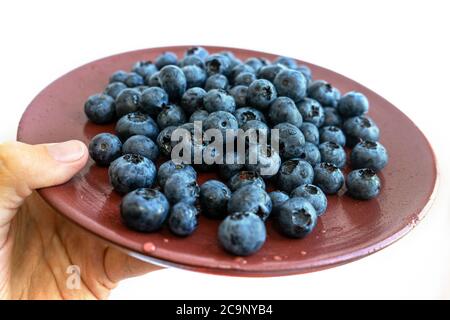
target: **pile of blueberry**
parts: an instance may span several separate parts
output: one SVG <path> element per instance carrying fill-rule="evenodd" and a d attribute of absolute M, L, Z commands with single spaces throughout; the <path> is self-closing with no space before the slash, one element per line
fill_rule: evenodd
<path fill-rule="evenodd" d="M 102 133 L 94 136 L 89 146 L 90 157 L 100 166 L 109 166 L 109 178 L 114 189 L 124 196 L 120 206 L 121 217 L 126 226 L 140 232 L 154 232 L 166 224 L 174 234 L 186 237 L 197 229 L 199 212 L 210 219 L 222 219 L 218 231 L 219 243 L 230 253 L 243 256 L 253 254 L 262 247 L 266 238 L 265 221 L 270 218 L 274 220 L 282 234 L 292 238 L 301 238 L 310 233 L 327 207 L 327 195 L 337 194 L 346 185 L 347 195 L 357 199 L 366 200 L 378 196 L 381 186 L 377 174 L 388 162 L 387 150 L 379 143 L 379 128 L 366 114 L 369 108 L 369 101 L 362 93 L 351 91 L 342 96 L 338 90 L 324 80 L 313 80 L 311 71 L 291 58 L 281 57 L 272 62 L 264 58 L 255 57 L 241 61 L 230 52 L 210 53 L 203 47 L 191 47 L 180 60 L 173 52 L 164 52 L 154 61 L 138 61 L 130 72 L 118 71 L 111 76 L 104 92 L 90 97 L 83 108 L 90 121 L 99 125 L 117 121 L 115 126 L 116 134 Z M 192 131 L 194 121 L 202 121 L 204 129 L 213 128 L 221 130 L 245 129 L 268 130 L 274 128 L 279 130 L 279 151 L 270 150 L 254 164 L 245 163 L 198 165 L 181 164 L 169 158 L 174 146 L 171 135 L 174 130 L 181 127 Z M 217 170 L 222 180 L 209 180 L 199 186 L 197 182 L 197 171 Z M 269 163 L 278 167 L 276 174 L 264 175 L 261 169 Z M 345 179 L 342 170 L 347 164 L 352 168 Z M 231 157 L 238 158 L 239 154 L 235 150 Z M 278 191 L 267 192 L 266 186 Z M 349 148 L 349 160 L 344 146 Z M 157 169 L 155 163 L 163 162 Z"/>

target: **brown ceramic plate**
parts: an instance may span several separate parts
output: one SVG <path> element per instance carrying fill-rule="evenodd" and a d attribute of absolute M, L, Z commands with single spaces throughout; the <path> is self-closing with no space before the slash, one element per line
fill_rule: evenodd
<path fill-rule="evenodd" d="M 326 79 L 343 92 L 354 90 L 364 93 L 371 103 L 370 115 L 381 128 L 381 141 L 389 150 L 390 162 L 380 175 L 383 187 L 378 198 L 368 201 L 356 201 L 345 195 L 331 196 L 326 214 L 320 218 L 317 227 L 307 238 L 300 240 L 287 239 L 278 233 L 271 222 L 268 223 L 268 238 L 262 249 L 254 255 L 246 258 L 237 258 L 223 251 L 217 240 L 218 222 L 201 217 L 199 227 L 192 237 L 178 239 L 165 228 L 159 232 L 151 234 L 136 233 L 126 228 L 121 222 L 119 214 L 120 196 L 113 191 L 108 181 L 107 169 L 98 167 L 91 160 L 82 171 L 66 184 L 40 190 L 40 194 L 63 215 L 88 230 L 135 255 L 151 262 L 204 272 L 231 275 L 256 276 L 270 276 L 308 272 L 327 268 L 355 260 L 375 252 L 389 245 L 410 231 L 424 215 L 435 189 L 437 174 L 434 154 L 427 140 L 417 127 L 401 112 L 382 97 L 361 85 L 339 74 L 312 64 L 300 61 L 311 68 L 315 79 Z M 83 105 L 89 95 L 102 91 L 106 85 L 110 74 L 119 69 L 129 70 L 135 61 L 153 59 L 164 51 L 173 51 L 181 57 L 188 46 L 148 49 L 120 54 L 89 63 L 65 75 L 51 84 L 34 99 L 22 117 L 18 130 L 18 140 L 33 144 L 78 139 L 87 143 L 97 133 L 108 131 L 113 132 L 113 125 L 99 126 L 88 122 L 83 112 Z M 274 60 L 276 55 L 241 49 L 214 47 L 206 47 L 211 52 L 231 50 L 242 60 L 255 55 Z M 200 174 L 199 183 L 217 177 L 214 173 Z"/>

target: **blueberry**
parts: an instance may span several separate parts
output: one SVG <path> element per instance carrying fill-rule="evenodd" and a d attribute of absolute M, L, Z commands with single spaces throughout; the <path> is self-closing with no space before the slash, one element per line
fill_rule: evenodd
<path fill-rule="evenodd" d="M 185 55 L 186 57 L 191 56 L 196 56 L 202 59 L 205 59 L 209 54 L 209 53 L 205 48 L 198 46 L 193 46 L 186 51 Z"/>
<path fill-rule="evenodd" d="M 204 59 L 200 58 L 199 56 L 193 55 L 189 55 L 180 60 L 179 65 L 182 68 L 186 66 L 190 66 L 191 65 L 196 66 L 202 69 L 205 69 L 205 66 Z"/>
<path fill-rule="evenodd" d="M 216 129 L 220 130 L 224 139 L 225 139 L 227 130 L 238 130 L 238 124 L 236 119 L 231 113 L 223 111 L 217 111 L 209 114 L 208 118 L 203 122 L 203 128 L 205 131 L 209 129 Z"/>
<path fill-rule="evenodd" d="M 158 87 L 150 87 L 142 92 L 141 102 L 141 106 L 140 108 L 142 112 L 148 114 L 153 117 L 156 117 L 161 111 L 163 107 L 169 103 L 168 95 L 164 90 Z"/>
<path fill-rule="evenodd" d="M 111 162 L 108 173 L 110 181 L 116 191 L 122 194 L 128 193 L 138 188 L 146 188 L 151 186 L 154 184 L 156 177 L 156 168 L 152 161 L 140 155 L 134 154 L 126 154 Z"/>
<path fill-rule="evenodd" d="M 375 141 L 379 141 L 379 129 L 375 123 L 371 118 L 364 116 L 356 116 L 358 117 L 353 117 L 346 120 L 343 125 L 343 130 L 347 137 L 347 146 L 352 147 L 362 140 Z"/>
<path fill-rule="evenodd" d="M 255 108 L 263 111 L 268 109 L 270 105 L 277 97 L 277 92 L 274 86 L 270 81 L 264 79 L 260 79 L 255 81 L 248 87 L 247 96 L 247 100 L 250 105 Z"/>
<path fill-rule="evenodd" d="M 158 180 L 158 183 L 161 188 L 164 188 L 166 181 L 172 176 L 179 173 L 180 172 L 182 172 L 190 177 L 195 180 L 197 178 L 197 174 L 193 167 L 189 165 L 176 163 L 174 161 L 170 160 L 169 160 L 160 165 L 157 176 Z"/>
<path fill-rule="evenodd" d="M 296 62 L 293 58 L 282 56 L 279 57 L 274 60 L 274 64 L 280 64 L 290 69 L 296 69 L 298 66 Z"/>
<path fill-rule="evenodd" d="M 163 129 L 170 126 L 177 126 L 181 125 L 186 122 L 186 116 L 182 108 L 177 105 L 173 104 L 169 104 L 162 107 L 162 111 L 158 114 L 157 118 L 157 122 L 160 128 Z"/>
<path fill-rule="evenodd" d="M 160 55 L 159 55 L 155 61 L 155 66 L 160 70 L 164 67 L 170 65 L 177 65 L 177 60 L 178 58 L 176 54 L 172 52 L 164 52 Z"/>
<path fill-rule="evenodd" d="M 331 107 L 336 108 L 340 98 L 340 94 L 339 90 L 333 87 L 327 82 L 323 80 L 316 80 L 309 85 L 307 92 L 309 97 L 316 100 L 324 107 Z"/>
<path fill-rule="evenodd" d="M 279 208 L 277 219 L 280 231 L 286 236 L 294 238 L 302 238 L 309 234 L 315 228 L 317 221 L 317 214 L 312 204 L 303 198 L 295 197 L 284 202 Z"/>
<path fill-rule="evenodd" d="M 140 112 L 134 112 L 125 115 L 119 119 L 116 125 L 115 129 L 119 137 L 122 141 L 126 141 L 130 137 L 134 135 L 143 135 L 155 140 L 159 133 L 158 125 L 154 121 L 151 117 L 147 115 Z"/>
<path fill-rule="evenodd" d="M 284 65 L 280 64 L 271 64 L 273 65 L 263 66 L 258 72 L 258 78 L 265 79 L 273 83 L 277 74 L 286 68 Z"/>
<path fill-rule="evenodd" d="M 304 65 L 300 65 L 295 69 L 303 73 L 305 76 L 312 77 L 312 72 L 310 68 L 308 66 Z"/>
<path fill-rule="evenodd" d="M 206 95 L 206 91 L 203 89 L 198 87 L 194 87 L 189 89 L 183 94 L 183 95 L 181 99 L 181 106 L 183 109 L 187 114 L 191 114 L 199 110 L 204 109 L 204 99 Z"/>
<path fill-rule="evenodd" d="M 89 97 L 84 106 L 84 110 L 86 115 L 91 122 L 98 124 L 105 124 L 113 121 L 116 115 L 115 108 L 115 103 L 113 98 L 108 95 L 104 94 L 97 94 Z"/>
<path fill-rule="evenodd" d="M 275 126 L 274 129 L 279 129 L 279 150 L 280 156 L 284 159 L 288 159 L 295 158 L 299 157 L 302 151 L 302 147 L 305 143 L 305 138 L 300 129 L 293 125 L 288 123 L 282 123 Z"/>
<path fill-rule="evenodd" d="M 252 130 L 256 132 L 256 137 L 258 140 L 263 139 L 265 142 L 267 138 L 268 139 L 270 133 L 269 128 L 264 122 L 257 120 L 252 120 L 245 122 L 241 127 L 241 129 L 245 132 Z M 260 136 L 263 135 L 263 137 Z"/>
<path fill-rule="evenodd" d="M 133 89 L 137 90 L 141 93 L 147 89 L 150 88 L 150 87 L 144 84 L 142 85 L 138 85 L 140 86 L 133 87 Z"/>
<path fill-rule="evenodd" d="M 325 118 L 323 109 L 319 102 L 313 99 L 305 98 L 296 105 L 303 118 L 303 121 L 308 122 L 313 124 L 317 127 L 321 127 L 323 125 Z"/>
<path fill-rule="evenodd" d="M 146 84 L 150 87 L 161 87 L 161 84 L 159 78 L 159 71 L 150 76 L 148 76 L 144 79 Z"/>
<path fill-rule="evenodd" d="M 201 185 L 200 192 L 200 198 L 199 198 L 203 214 L 208 217 L 213 218 L 222 218 L 226 216 L 227 204 L 231 196 L 231 192 L 229 188 L 223 183 L 219 181 L 215 180 L 209 180 Z"/>
<path fill-rule="evenodd" d="M 113 134 L 107 133 L 100 133 L 93 137 L 89 144 L 89 153 L 91 157 L 98 165 L 103 166 L 107 166 L 113 161 L 122 155 L 122 144 L 119 138 Z"/>
<path fill-rule="evenodd" d="M 324 119 L 323 126 L 332 126 L 341 127 L 342 125 L 342 119 L 339 113 L 336 108 L 330 107 L 325 107 L 324 109 L 323 107 L 324 113 Z"/>
<path fill-rule="evenodd" d="M 255 171 L 259 174 L 264 178 L 270 178 L 276 175 L 281 165 L 281 159 L 279 153 L 274 150 L 270 145 L 265 145 L 257 144 L 249 147 L 246 153 L 246 168 L 251 171 Z M 256 158 L 256 162 L 254 161 Z"/>
<path fill-rule="evenodd" d="M 313 167 L 317 164 L 321 162 L 321 155 L 319 150 L 317 146 L 316 145 L 309 142 L 305 142 L 305 144 L 300 147 L 298 151 L 298 158 L 306 161 L 310 163 Z"/>
<path fill-rule="evenodd" d="M 244 186 L 251 185 L 255 185 L 263 189 L 265 189 L 266 186 L 264 181 L 260 175 L 254 171 L 240 171 L 231 177 L 228 182 L 228 185 L 231 191 L 235 191 Z"/>
<path fill-rule="evenodd" d="M 134 72 L 140 75 L 140 76 L 144 78 L 150 75 L 150 76 L 157 72 L 158 70 L 156 66 L 150 61 L 139 61 L 134 64 L 132 68 L 132 72 Z"/>
<path fill-rule="evenodd" d="M 312 79 L 312 73 L 310 69 L 310 68 L 305 65 L 301 65 L 294 69 L 302 73 L 307 81 L 308 85 L 311 83 Z"/>
<path fill-rule="evenodd" d="M 129 73 L 124 82 L 129 88 L 132 88 L 144 85 L 144 78 L 140 75 L 136 73 L 132 72 L 130 73 Z"/>
<path fill-rule="evenodd" d="M 368 100 L 365 95 L 359 92 L 351 91 L 342 96 L 338 104 L 338 110 L 341 115 L 346 118 L 357 116 L 360 116 L 368 112 L 369 104 Z"/>
<path fill-rule="evenodd" d="M 197 66 L 193 65 L 190 65 L 186 66 L 181 69 L 183 72 L 185 76 L 186 80 L 186 88 L 199 87 L 203 87 L 207 78 L 206 72 L 204 70 Z"/>
<path fill-rule="evenodd" d="M 174 204 L 179 202 L 183 202 L 191 204 L 194 204 L 198 198 L 200 189 L 197 183 L 195 178 L 190 174 L 183 171 L 172 175 L 167 179 L 164 185 L 164 193 L 168 199 L 170 203 Z"/>
<path fill-rule="evenodd" d="M 177 127 L 175 126 L 169 126 L 160 131 L 160 132 L 157 137 L 156 142 L 158 146 L 159 150 L 161 154 L 167 157 L 171 155 L 172 149 L 176 144 L 176 142 L 171 142 L 171 138 L 173 131 L 177 129 Z"/>
<path fill-rule="evenodd" d="M 204 86 L 206 91 L 209 91 L 213 89 L 219 89 L 226 90 L 228 86 L 228 81 L 227 77 L 221 74 L 214 74 L 207 78 L 205 83 Z"/>
<path fill-rule="evenodd" d="M 223 51 L 219 53 L 221 55 L 228 59 L 229 63 L 228 72 L 238 65 L 243 64 L 241 60 L 235 56 L 233 52 L 229 51 Z"/>
<path fill-rule="evenodd" d="M 290 195 L 292 198 L 297 197 L 303 198 L 312 204 L 312 205 L 316 211 L 317 215 L 320 216 L 326 211 L 327 205 L 327 197 L 320 188 L 314 185 L 310 184 L 306 184 L 299 186 L 292 191 Z"/>
<path fill-rule="evenodd" d="M 247 256 L 255 253 L 262 247 L 266 239 L 266 229 L 264 223 L 254 213 L 248 212 L 239 212 L 237 213 L 233 213 L 223 220 L 219 227 L 218 236 L 219 241 L 223 248 L 232 254 L 240 256 Z"/>
<path fill-rule="evenodd" d="M 263 58 L 253 57 L 246 59 L 244 63 L 245 64 L 251 66 L 254 71 L 256 72 L 264 66 L 265 66 L 271 63 L 267 60 Z"/>
<path fill-rule="evenodd" d="M 378 142 L 366 141 L 362 141 L 353 148 L 351 155 L 351 164 L 353 168 L 369 168 L 376 172 L 381 170 L 385 167 L 388 162 L 388 154 L 384 146 Z"/>
<path fill-rule="evenodd" d="M 345 166 L 346 162 L 346 154 L 344 148 L 340 145 L 330 141 L 325 141 L 327 142 L 324 142 L 319 145 L 319 149 L 321 156 L 321 161 L 323 162 L 327 162 L 332 164 L 339 168 L 343 168 Z"/>
<path fill-rule="evenodd" d="M 134 88 L 134 89 L 138 90 L 141 94 L 146 90 L 150 88 L 150 87 L 146 85 L 142 85 Z"/>
<path fill-rule="evenodd" d="M 305 78 L 302 73 L 294 70 L 287 69 L 285 70 L 281 70 L 277 75 L 274 80 L 274 84 L 279 95 L 280 96 L 286 96 L 290 98 L 295 102 L 299 102 L 306 97 L 307 82 Z"/>
<path fill-rule="evenodd" d="M 162 68 L 159 72 L 158 76 L 161 86 L 167 93 L 171 101 L 178 101 L 186 90 L 187 88 L 187 80 L 185 75 L 183 71 L 178 67 L 173 65 L 169 65 Z M 200 71 L 201 69 L 197 67 Z"/>
<path fill-rule="evenodd" d="M 234 85 L 239 85 L 250 86 L 250 84 L 254 82 L 257 79 L 255 74 L 250 72 L 241 72 L 241 73 L 237 75 L 234 81 Z"/>
<path fill-rule="evenodd" d="M 232 68 L 232 69 L 230 73 L 230 79 L 232 80 L 233 84 L 235 80 L 238 75 L 242 73 L 255 73 L 255 71 L 250 65 L 246 64 L 239 64 Z"/>
<path fill-rule="evenodd" d="M 286 161 L 282 164 L 277 177 L 277 184 L 279 189 L 286 192 L 290 193 L 294 189 L 299 186 L 303 184 L 309 184 L 313 182 L 314 176 L 314 170 L 312 166 L 306 161 L 298 159 L 291 159 Z"/>
<path fill-rule="evenodd" d="M 236 106 L 239 108 L 244 107 L 247 105 L 247 98 L 248 86 L 238 85 L 229 90 L 229 94 L 234 98 Z"/>
<path fill-rule="evenodd" d="M 244 163 L 245 161 L 245 156 L 243 160 L 242 159 L 240 153 L 237 153 L 233 151 L 234 152 L 227 153 L 224 155 L 224 159 L 223 163 L 218 165 L 219 173 L 219 174 L 222 178 L 227 180 L 234 176 L 236 174 L 243 170 L 245 165 Z M 229 159 L 229 161 L 226 160 L 227 156 Z"/>
<path fill-rule="evenodd" d="M 126 89 L 127 87 L 124 83 L 120 82 L 113 82 L 109 84 L 108 85 L 103 92 L 108 95 L 114 99 L 116 99 L 122 90 Z"/>
<path fill-rule="evenodd" d="M 376 197 L 379 193 L 381 188 L 381 184 L 380 180 L 374 171 L 368 168 L 364 168 L 351 171 L 347 176 L 346 182 L 348 194 L 352 197 L 358 199 L 364 200 L 368 200 Z"/>
<path fill-rule="evenodd" d="M 143 156 L 153 161 L 157 159 L 159 155 L 159 150 L 157 145 L 149 138 L 145 136 L 141 135 L 134 135 L 127 139 L 123 145 L 122 150 L 123 154 L 138 154 Z"/>
<path fill-rule="evenodd" d="M 209 114 L 206 110 L 198 110 L 194 112 L 190 115 L 189 122 L 199 121 L 203 122 L 204 121 L 208 118 Z"/>
<path fill-rule="evenodd" d="M 128 76 L 128 72 L 121 70 L 115 72 L 110 76 L 109 80 L 109 83 L 118 82 L 122 82 L 123 84 Z"/>
<path fill-rule="evenodd" d="M 195 206 L 183 202 L 175 204 L 170 211 L 170 215 L 168 221 L 169 228 L 175 235 L 182 236 L 186 236 L 190 235 L 194 232 L 198 225 L 198 211 Z"/>
<path fill-rule="evenodd" d="M 279 97 L 274 100 L 270 107 L 268 115 L 269 121 L 274 125 L 285 122 L 289 123 L 299 128 L 300 128 L 303 122 L 302 116 L 296 106 L 293 100 L 287 97 Z"/>
<path fill-rule="evenodd" d="M 227 209 L 230 214 L 237 212 L 251 212 L 257 215 L 264 221 L 268 218 L 272 209 L 272 203 L 270 198 L 266 191 L 258 186 L 251 184 L 242 187 L 236 190 L 231 196 L 228 202 Z"/>
<path fill-rule="evenodd" d="M 141 94 L 137 89 L 123 89 L 116 98 L 115 103 L 115 111 L 118 117 L 121 117 L 129 113 L 135 112 L 139 110 L 141 105 L 141 98 L 142 98 Z"/>
<path fill-rule="evenodd" d="M 322 143 L 328 141 L 329 141 L 333 142 L 342 146 L 345 146 L 346 142 L 346 137 L 342 130 L 338 127 L 332 126 L 325 126 L 320 129 L 320 142 Z"/>
<path fill-rule="evenodd" d="M 195 133 L 194 128 L 195 130 L 194 124 L 189 122 L 185 122 L 187 123 L 183 123 L 183 124 L 177 127 L 180 129 L 184 129 L 188 131 L 191 136 L 192 137 Z"/>
<path fill-rule="evenodd" d="M 224 111 L 232 113 L 235 111 L 236 105 L 233 97 L 223 90 L 219 89 L 213 89 L 208 91 L 204 98 L 204 106 L 207 111 L 211 113 L 217 111 Z"/>
<path fill-rule="evenodd" d="M 161 228 L 167 218 L 169 211 L 169 204 L 165 196 L 160 192 L 158 190 L 145 188 L 139 188 L 127 194 L 122 200 L 120 207 L 121 216 L 122 220 L 127 227 L 140 232 L 153 232 Z"/>
<path fill-rule="evenodd" d="M 213 54 L 205 58 L 205 68 L 208 75 L 218 74 L 218 73 L 226 75 L 231 71 L 230 66 L 231 68 L 231 60 L 227 56 L 220 54 Z"/>
<path fill-rule="evenodd" d="M 276 217 L 278 215 L 279 209 L 281 205 L 282 204 L 289 199 L 289 195 L 282 191 L 274 191 L 269 193 L 269 197 L 271 198 L 272 204 L 272 211 L 271 215 Z"/>
<path fill-rule="evenodd" d="M 256 109 L 249 107 L 243 107 L 238 109 L 234 112 L 234 116 L 235 116 L 238 123 L 239 127 L 241 127 L 247 122 L 253 120 L 258 120 L 262 122 L 266 122 L 264 114 L 260 111 Z"/>
<path fill-rule="evenodd" d="M 336 194 L 342 187 L 344 183 L 344 177 L 340 169 L 334 165 L 326 162 L 321 162 L 323 163 L 317 164 L 314 168 L 314 184 L 320 188 L 325 194 Z"/>
<path fill-rule="evenodd" d="M 245 132 L 252 130 L 256 133 L 256 137 L 258 141 L 262 139 L 264 141 L 265 141 L 269 138 L 270 130 L 268 126 L 264 122 L 257 120 L 252 120 L 245 122 L 241 127 L 241 129 Z"/>
<path fill-rule="evenodd" d="M 304 122 L 300 128 L 305 138 L 305 141 L 317 145 L 319 144 L 319 131 L 317 127 L 313 124 L 309 122 Z"/>

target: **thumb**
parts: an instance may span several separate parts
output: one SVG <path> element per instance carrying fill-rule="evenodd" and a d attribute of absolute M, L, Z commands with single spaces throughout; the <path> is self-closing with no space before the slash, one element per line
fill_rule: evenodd
<path fill-rule="evenodd" d="M 73 140 L 68 142 L 50 144 L 30 145 L 18 142 L 9 142 L 0 144 L 0 227 L 9 223 L 25 198 L 35 189 L 57 185 L 66 182 L 84 166 L 88 158 L 88 152 L 86 146 L 80 141 Z"/>

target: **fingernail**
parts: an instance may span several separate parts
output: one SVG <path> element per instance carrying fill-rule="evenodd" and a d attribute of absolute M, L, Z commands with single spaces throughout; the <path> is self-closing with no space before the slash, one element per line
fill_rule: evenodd
<path fill-rule="evenodd" d="M 85 151 L 84 145 L 79 141 L 74 140 L 61 143 L 50 144 L 47 146 L 48 152 L 56 161 L 63 162 L 72 162 L 80 159 L 84 155 Z"/>

